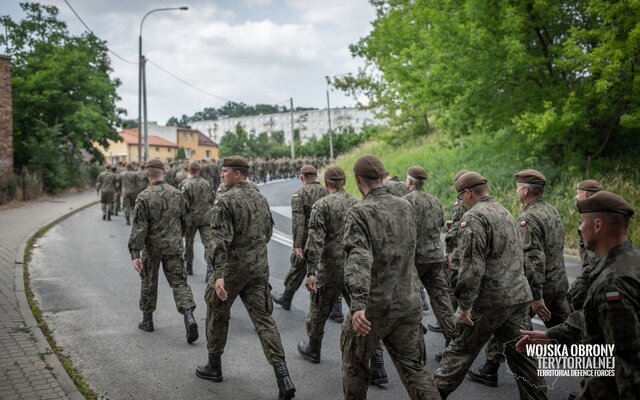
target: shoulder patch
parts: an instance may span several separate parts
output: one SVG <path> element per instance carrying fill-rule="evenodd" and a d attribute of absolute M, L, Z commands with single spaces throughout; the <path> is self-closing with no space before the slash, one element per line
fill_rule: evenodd
<path fill-rule="evenodd" d="M 460 228 L 462 228 L 462 229 L 466 228 L 467 224 L 467 223 L 468 222 L 464 221 L 460 223 Z"/>
<path fill-rule="evenodd" d="M 605 299 L 607 303 L 616 302 L 621 300 L 621 297 L 619 291 L 611 291 L 605 293 Z"/>
<path fill-rule="evenodd" d="M 297 192 L 293 194 L 294 199 L 295 197 L 299 197 L 300 196 L 299 193 L 297 193 Z"/>
<path fill-rule="evenodd" d="M 525 220 L 521 220 L 520 222 L 520 226 L 523 227 L 527 225 L 527 221 Z"/>
<path fill-rule="evenodd" d="M 219 200 L 217 199 L 216 199 L 213 204 L 215 205 L 219 204 Z"/>

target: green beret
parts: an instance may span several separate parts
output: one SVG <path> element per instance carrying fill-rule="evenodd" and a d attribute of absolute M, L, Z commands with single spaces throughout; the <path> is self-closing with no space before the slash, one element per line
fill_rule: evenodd
<path fill-rule="evenodd" d="M 421 180 L 427 180 L 427 173 L 425 169 L 419 166 L 413 166 L 408 168 L 407 173 L 407 174 L 413 178 Z"/>
<path fill-rule="evenodd" d="M 248 162 L 244 157 L 240 156 L 232 156 L 224 158 L 223 163 L 223 167 L 244 168 L 248 169 L 249 168 L 249 164 Z"/>
<path fill-rule="evenodd" d="M 464 174 L 470 171 L 466 170 L 464 170 L 464 169 L 457 172 L 454 177 L 454 183 Z"/>
<path fill-rule="evenodd" d="M 189 170 L 192 171 L 199 171 L 201 168 L 198 162 L 194 161 L 189 166 Z"/>
<path fill-rule="evenodd" d="M 300 170 L 300 174 L 305 175 L 317 175 L 317 170 L 314 166 L 310 165 L 306 164 L 308 165 L 303 165 Z"/>
<path fill-rule="evenodd" d="M 630 217 L 634 215 L 634 209 L 621 197 L 613 193 L 605 191 L 600 191 L 585 199 L 577 200 L 576 203 L 576 208 L 581 214 L 597 212 L 608 212 L 622 214 Z"/>
<path fill-rule="evenodd" d="M 487 183 L 487 179 L 481 175 L 477 172 L 473 171 L 468 171 L 460 176 L 455 182 L 455 188 L 457 192 L 460 192 L 467 189 L 470 189 L 477 186 L 482 185 Z"/>
<path fill-rule="evenodd" d="M 577 190 L 588 191 L 586 192 L 596 193 L 602 190 L 603 190 L 603 188 L 601 184 L 597 181 L 595 180 L 589 179 L 583 181 L 578 184 L 577 189 Z"/>
<path fill-rule="evenodd" d="M 339 181 L 344 181 L 346 178 L 345 172 L 339 167 L 337 166 L 330 166 L 325 169 L 324 173 L 324 177 L 326 180 Z"/>
<path fill-rule="evenodd" d="M 544 175 L 538 171 L 533 169 L 525 169 L 515 174 L 515 178 L 517 183 L 533 184 L 542 186 L 546 185 L 546 179 Z"/>
<path fill-rule="evenodd" d="M 156 168 L 164 170 L 164 164 L 160 159 L 156 158 L 155 158 L 148 161 L 147 162 L 145 166 L 145 168 Z"/>
<path fill-rule="evenodd" d="M 353 167 L 354 174 L 363 177 L 373 180 L 377 179 L 385 174 L 384 166 L 380 159 L 374 155 L 370 154 L 361 157 L 357 159 Z"/>

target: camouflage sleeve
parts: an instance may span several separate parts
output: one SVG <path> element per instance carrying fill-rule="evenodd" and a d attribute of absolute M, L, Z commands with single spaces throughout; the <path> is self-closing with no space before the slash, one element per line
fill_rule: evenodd
<path fill-rule="evenodd" d="M 591 272 L 592 267 L 588 265 L 583 267 L 581 272 L 576 278 L 567 294 L 567 298 L 571 305 L 574 310 L 578 310 L 582 309 L 586 298 L 589 287 L 589 276 Z"/>
<path fill-rule="evenodd" d="M 191 207 L 193 203 L 193 197 L 187 185 L 181 185 L 181 194 L 184 200 L 187 213 L 191 214 Z"/>
<path fill-rule="evenodd" d="M 95 187 L 96 191 L 99 191 L 102 185 L 103 176 L 102 172 L 101 174 L 99 174 L 96 180 L 96 184 Z"/>
<path fill-rule="evenodd" d="M 524 256 L 524 266 L 525 274 L 529 282 L 533 298 L 533 300 L 538 300 L 542 298 L 545 279 L 545 269 L 546 259 L 544 251 L 543 235 L 542 230 L 539 224 L 535 219 L 520 219 L 520 233 L 523 244 Z"/>
<path fill-rule="evenodd" d="M 116 192 L 121 192 L 122 188 L 122 181 L 121 174 L 117 173 L 119 174 L 116 174 L 115 182 Z"/>
<path fill-rule="evenodd" d="M 273 234 L 273 228 L 275 224 L 274 219 L 273 221 L 273 216 L 267 202 L 267 207 L 266 207 L 268 211 L 269 220 L 267 224 L 266 241 L 267 244 L 270 240 Z"/>
<path fill-rule="evenodd" d="M 345 227 L 343 239 L 345 254 L 344 277 L 345 290 L 350 294 L 351 301 L 350 308 L 352 313 L 358 310 L 366 310 L 371 280 L 371 270 L 373 263 L 373 253 L 367 238 L 369 233 L 364 220 L 359 214 L 356 209 L 352 208 L 348 211 L 345 220 Z"/>
<path fill-rule="evenodd" d="M 180 218 L 181 228 L 181 234 L 183 237 L 187 236 L 188 231 L 189 227 L 189 215 L 187 211 L 186 203 L 183 197 L 181 196 L 180 195 L 180 200 L 181 214 Z"/>
<path fill-rule="evenodd" d="M 560 324 L 548 329 L 547 332 L 548 338 L 562 344 L 567 344 L 578 343 L 582 341 L 582 334 L 584 323 L 584 315 L 582 310 L 578 310 L 569 315 L 565 321 Z"/>
<path fill-rule="evenodd" d="M 615 370 L 615 379 L 621 399 L 636 398 L 640 390 L 640 336 L 640 320 L 638 314 L 640 307 L 640 287 L 637 281 L 627 276 L 612 275 L 607 285 L 603 288 L 601 293 L 595 293 L 593 299 L 599 299 L 599 307 L 595 316 L 604 334 L 604 342 L 614 344 L 616 357 Z M 586 323 L 592 323 L 589 319 Z"/>
<path fill-rule="evenodd" d="M 211 237 L 209 253 L 211 258 L 210 264 L 214 266 L 214 279 L 224 278 L 228 267 L 228 250 L 233 238 L 234 231 L 231 217 L 226 204 L 220 200 L 217 199 L 212 210 L 211 231 Z"/>
<path fill-rule="evenodd" d="M 316 274 L 320 261 L 320 256 L 325 243 L 326 233 L 326 225 L 322 213 L 317 208 L 315 204 L 312 209 L 309 224 L 308 236 L 305 248 L 305 257 L 307 260 L 307 274 Z"/>
<path fill-rule="evenodd" d="M 450 254 L 454 251 L 457 246 L 457 237 L 459 226 L 459 222 L 463 215 L 461 207 L 459 207 L 457 201 L 454 206 L 452 214 L 452 218 L 453 224 L 446 234 L 445 239 L 446 253 Z"/>
<path fill-rule="evenodd" d="M 292 213 L 292 226 L 293 248 L 300 248 L 304 247 L 304 243 L 302 243 L 304 235 L 305 225 L 305 220 L 303 200 L 300 194 L 296 192 L 293 196 L 291 201 Z"/>
<path fill-rule="evenodd" d="M 148 230 L 147 209 L 147 205 L 139 196 L 136 200 L 133 216 L 133 223 L 129 239 L 128 245 L 132 261 L 141 257 L 140 253 L 144 247 L 145 238 Z"/>
<path fill-rule="evenodd" d="M 480 222 L 474 218 L 467 218 L 460 222 L 460 228 L 458 236 L 459 244 L 460 262 L 458 282 L 455 289 L 455 295 L 461 309 L 466 310 L 471 309 L 473 304 L 478 297 L 481 281 L 485 273 L 485 254 L 484 250 L 487 246 L 487 242 L 486 233 Z"/>

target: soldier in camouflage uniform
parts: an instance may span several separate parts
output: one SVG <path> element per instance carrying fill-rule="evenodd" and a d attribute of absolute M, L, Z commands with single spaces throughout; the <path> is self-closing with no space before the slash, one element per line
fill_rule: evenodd
<path fill-rule="evenodd" d="M 568 281 L 564 261 L 564 232 L 562 218 L 556 209 L 543 200 L 544 191 L 546 186 L 546 178 L 538 170 L 526 169 L 515 174 L 518 198 L 524 207 L 518 219 L 520 235 L 524 246 L 524 269 L 529 282 L 533 298 L 532 305 L 532 314 L 536 313 L 548 328 L 563 322 L 572 311 L 567 300 Z M 471 370 L 467 373 L 472 380 L 491 386 L 497 386 L 498 380 L 497 374 L 502 356 L 504 346 L 494 338 L 487 348 L 485 365 L 477 370 Z"/>
<path fill-rule="evenodd" d="M 145 171 L 144 165 L 140 165 L 138 170 L 137 173 L 137 178 L 136 182 L 137 192 L 136 196 L 147 188 L 149 184 L 149 181 Z"/>
<path fill-rule="evenodd" d="M 187 283 L 182 256 L 183 250 L 183 237 L 187 227 L 185 202 L 179 191 L 164 182 L 164 164 L 158 159 L 152 159 L 145 165 L 150 184 L 136 199 L 133 223 L 128 244 L 134 267 L 140 273 L 141 281 L 140 308 L 143 313 L 143 319 L 137 327 L 151 333 L 154 329 L 152 314 L 155 310 L 157 301 L 158 280 L 160 263 L 162 264 L 166 279 L 173 290 L 173 295 L 178 311 L 183 314 L 188 344 L 198 339 L 197 325 L 193 313 L 195 306 L 191 289 Z"/>
<path fill-rule="evenodd" d="M 293 251 L 290 258 L 291 266 L 284 281 L 285 291 L 281 294 L 274 293 L 273 298 L 275 302 L 282 306 L 285 310 L 289 310 L 291 306 L 291 302 L 295 293 L 302 283 L 307 273 L 307 264 L 303 254 L 303 248 L 307 242 L 308 232 L 308 225 L 313 204 L 318 200 L 327 195 L 327 191 L 317 180 L 317 171 L 312 165 L 303 165 L 300 170 L 300 179 L 304 186 L 293 194 L 291 203 L 292 211 L 292 223 Z"/>
<path fill-rule="evenodd" d="M 398 197 L 402 197 L 409 193 L 409 190 L 403 182 L 400 182 L 398 176 L 390 176 L 388 172 L 385 171 L 385 179 L 383 185 L 391 194 Z"/>
<path fill-rule="evenodd" d="M 350 295 L 350 313 L 342 326 L 341 344 L 342 356 L 342 377 L 345 399 L 366 399 L 369 381 L 369 359 L 373 356 L 380 341 L 384 342 L 411 399 L 435 399 L 439 398 L 432 376 L 425 368 L 426 354 L 424 340 L 425 328 L 421 325 L 422 313 L 419 292 L 419 280 L 414 262 L 416 242 L 416 231 L 412 206 L 405 200 L 391 195 L 382 185 L 384 166 L 376 156 L 366 155 L 357 160 L 353 168 L 359 190 L 364 196 L 362 202 L 348 209 L 345 224 L 344 239 L 345 258 L 344 273 L 345 289 Z"/>
<path fill-rule="evenodd" d="M 424 185 L 427 179 L 427 172 L 421 166 L 413 166 L 407 169 L 407 178 L 406 185 L 411 192 L 403 197 L 413 206 L 416 224 L 417 240 L 415 263 L 419 278 L 427 292 L 436 318 L 443 329 L 445 340 L 445 348 L 449 344 L 455 329 L 454 312 L 449 293 L 440 236 L 440 229 L 444 224 L 443 210 L 440 201 L 434 196 L 424 190 Z"/>
<path fill-rule="evenodd" d="M 189 163 L 188 161 L 184 161 L 180 166 L 180 170 L 176 172 L 175 178 L 174 185 L 176 188 L 180 188 L 182 186 L 180 186 L 183 181 L 189 177 Z"/>
<path fill-rule="evenodd" d="M 601 259 L 593 268 L 589 278 L 590 284 L 583 309 L 574 311 L 565 322 L 546 331 L 527 331 L 521 332 L 524 336 L 517 344 L 518 351 L 526 351 L 526 344 L 558 343 L 567 344 L 580 343 L 597 345 L 610 344 L 615 345 L 615 376 L 600 376 L 586 377 L 581 384 L 581 392 L 577 395 L 576 399 L 637 399 L 640 392 L 640 356 L 638 334 L 640 330 L 640 268 L 640 251 L 628 238 L 628 227 L 635 210 L 621 197 L 605 191 L 600 191 L 586 198 L 577 200 L 576 207 L 581 215 L 580 227 L 585 243 L 585 248 L 594 252 Z"/>
<path fill-rule="evenodd" d="M 582 309 L 589 287 L 589 277 L 592 269 L 599 261 L 595 253 L 586 248 L 581 231 L 578 229 L 580 256 L 582 266 L 582 270 L 580 274 L 573 283 L 567 295 L 569 301 L 574 310 L 578 310 Z M 578 184 L 576 192 L 576 201 L 586 199 L 591 195 L 603 190 L 602 185 L 598 182 L 594 180 L 585 180 Z"/>
<path fill-rule="evenodd" d="M 126 170 L 121 175 L 121 182 L 123 197 L 123 203 L 124 213 L 127 225 L 130 225 L 130 219 L 132 211 L 134 207 L 136 198 L 138 194 L 138 181 L 137 183 L 138 178 L 137 173 L 133 169 L 132 164 L 128 163 L 126 166 Z"/>
<path fill-rule="evenodd" d="M 116 181 L 116 188 L 114 193 L 113 202 L 113 211 L 115 216 L 118 216 L 118 214 L 121 210 L 121 202 L 122 186 L 121 175 L 123 171 L 124 173 L 122 166 L 122 162 L 118 162 L 117 165 L 112 165 L 112 172 L 114 173 Z"/>
<path fill-rule="evenodd" d="M 470 171 L 459 177 L 455 184 L 459 200 L 463 201 L 467 210 L 460 223 L 459 234 L 460 267 L 456 291 L 459 307 L 457 332 L 448 348 L 444 352 L 440 367 L 435 373 L 435 382 L 444 399 L 458 387 L 481 349 L 493 335 L 504 343 L 506 359 L 515 376 L 521 399 L 547 399 L 543 379 L 537 376 L 537 364 L 534 358 L 515 351 L 514 340 L 521 330 L 530 330 L 531 324 L 529 312 L 532 298 L 531 290 L 523 269 L 523 247 L 516 222 L 508 211 L 489 196 L 487 180 L 476 172 Z"/>
<path fill-rule="evenodd" d="M 311 300 L 310 309 L 306 319 L 306 327 L 309 341 L 298 343 L 298 352 L 305 358 L 314 363 L 320 363 L 321 347 L 325 324 L 343 289 L 343 242 L 344 219 L 347 210 L 358 201 L 352 196 L 343 190 L 346 178 L 344 171 L 340 167 L 333 166 L 326 169 L 324 173 L 325 184 L 329 195 L 320 199 L 313 205 L 309 222 L 309 231 L 304 253 L 307 263 L 307 280 L 305 285 L 311 294 Z"/>
<path fill-rule="evenodd" d="M 231 307 L 235 299 L 240 296 L 259 336 L 265 356 L 274 369 L 279 387 L 279 399 L 289 399 L 295 397 L 295 388 L 289 376 L 285 360 L 285 355 L 277 327 L 271 315 L 273 307 L 270 295 L 269 272 L 267 246 L 272 234 L 273 221 L 267 200 L 246 182 L 249 166 L 247 160 L 239 156 L 233 156 L 224 159 L 222 176 L 227 191 L 215 200 L 212 215 L 212 239 L 207 243 L 210 262 L 214 267 L 214 275 L 207 286 L 205 297 L 207 304 L 206 332 L 209 358 L 208 363 L 197 367 L 196 376 L 218 382 L 222 381 L 221 356 L 226 345 Z"/>
<path fill-rule="evenodd" d="M 111 171 L 111 166 L 108 164 L 105 165 L 105 170 L 98 175 L 95 188 L 101 199 L 101 206 L 103 214 L 102 220 L 111 220 L 111 216 L 113 212 L 113 198 L 116 188 L 116 177 Z"/>
<path fill-rule="evenodd" d="M 210 212 L 214 199 L 214 194 L 212 189 L 208 182 L 200 176 L 200 166 L 196 161 L 189 165 L 189 170 L 191 177 L 182 181 L 181 186 L 182 195 L 185 200 L 188 214 L 188 229 L 185 238 L 185 245 L 184 258 L 186 271 L 187 275 L 193 275 L 194 241 L 196 232 L 199 232 L 202 244 L 208 243 L 211 239 L 210 218 Z M 213 272 L 213 267 L 209 262 L 210 258 L 206 251 L 205 246 L 205 261 L 207 264 L 206 277 L 206 281 L 208 281 Z"/>

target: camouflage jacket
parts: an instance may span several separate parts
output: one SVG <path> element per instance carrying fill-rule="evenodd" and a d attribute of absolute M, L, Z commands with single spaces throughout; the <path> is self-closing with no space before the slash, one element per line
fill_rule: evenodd
<path fill-rule="evenodd" d="M 123 194 L 134 194 L 138 193 L 138 175 L 135 171 L 131 170 L 126 170 L 121 175 L 121 185 Z"/>
<path fill-rule="evenodd" d="M 178 188 L 180 188 L 181 183 L 187 179 L 189 175 L 188 172 L 185 171 L 181 169 L 182 170 L 177 171 L 177 172 L 174 179 L 175 185 Z"/>
<path fill-rule="evenodd" d="M 596 264 L 598 262 L 598 258 L 593 251 L 587 250 L 584 242 L 582 234 L 580 229 L 578 229 L 579 245 L 579 253 L 581 261 L 583 268 L 586 268 L 587 266 Z"/>
<path fill-rule="evenodd" d="M 445 237 L 445 249 L 446 253 L 451 255 L 451 259 L 456 261 L 460 258 L 457 250 L 458 246 L 458 233 L 460 222 L 463 216 L 467 211 L 462 201 L 457 200 L 454 204 L 452 214 L 452 221 L 453 223 L 451 227 L 448 231 Z M 452 267 L 457 268 L 457 262 L 452 262 Z"/>
<path fill-rule="evenodd" d="M 186 204 L 186 208 L 189 216 L 188 220 L 190 224 L 197 226 L 206 225 L 210 224 L 210 212 L 213 205 L 214 195 L 211 187 L 206 180 L 199 176 L 194 176 L 194 177 L 184 180 L 181 185 L 181 192 Z"/>
<path fill-rule="evenodd" d="M 137 188 L 137 193 L 139 193 L 145 190 L 149 185 L 149 181 L 144 170 L 140 170 L 136 172 L 137 176 L 136 184 Z"/>
<path fill-rule="evenodd" d="M 472 308 L 514 305 L 532 301 L 532 297 L 530 288 L 524 272 L 523 263 L 523 247 L 516 222 L 509 212 L 492 198 L 488 196 L 477 201 L 473 207 L 465 213 L 461 220 L 458 234 L 460 262 L 458 281 L 455 292 L 460 308 L 467 310 Z"/>
<path fill-rule="evenodd" d="M 388 191 L 388 192 L 397 197 L 402 197 L 409 193 L 409 189 L 407 188 L 405 183 L 399 181 L 397 180 L 391 179 L 384 182 L 383 185 Z"/>
<path fill-rule="evenodd" d="M 521 212 L 519 219 L 520 233 L 523 244 L 524 254 L 524 265 L 525 273 L 529 282 L 534 301 L 550 295 L 565 294 L 568 289 L 568 281 L 564 261 L 564 232 L 562 219 L 557 210 L 542 200 L 535 200 L 527 205 Z"/>
<path fill-rule="evenodd" d="M 352 313 L 365 308 L 367 318 L 396 318 L 421 313 L 421 302 L 419 292 L 419 280 L 414 262 L 415 257 L 416 235 L 413 211 L 411 205 L 405 200 L 392 195 L 382 187 L 370 191 L 361 202 L 348 210 L 345 221 L 344 242 L 345 255 L 344 274 L 345 289 L 350 293 L 351 301 L 350 308 Z"/>
<path fill-rule="evenodd" d="M 339 190 L 320 199 L 313 205 L 308 227 L 309 228 L 308 237 L 305 248 L 305 257 L 307 261 L 307 274 L 317 274 L 320 281 L 324 282 L 337 279 L 342 280 L 344 259 L 344 249 L 343 242 L 345 215 L 348 209 L 357 203 L 357 199 L 343 190 Z"/>
<path fill-rule="evenodd" d="M 178 255 L 183 253 L 183 237 L 187 227 L 185 202 L 179 191 L 163 181 L 159 181 L 152 184 L 139 194 L 136 200 L 132 227 L 128 245 L 132 259 L 139 258 L 142 250 L 151 254 L 166 255 Z"/>
<path fill-rule="evenodd" d="M 440 229 L 444 224 L 443 211 L 441 203 L 436 197 L 422 189 L 415 189 L 403 197 L 413 206 L 416 224 L 417 240 L 415 260 L 416 264 L 436 263 L 444 261 L 444 256 L 440 236 Z"/>
<path fill-rule="evenodd" d="M 227 190 L 215 200 L 212 211 L 211 228 L 212 239 L 208 246 L 208 251 L 212 258 L 209 262 L 214 266 L 214 275 L 215 279 L 239 276 L 249 276 L 257 278 L 268 278 L 269 272 L 267 249 L 267 244 L 272 236 L 273 220 L 267 200 L 249 182 L 241 182 Z"/>
<path fill-rule="evenodd" d="M 591 251 L 586 249 L 581 231 L 578 228 L 578 232 L 580 247 L 580 256 L 582 263 L 582 270 L 571 286 L 567 294 L 567 298 L 574 310 L 578 310 L 582 309 L 589 287 L 589 277 L 594 267 L 599 262 L 599 258 Z"/>
<path fill-rule="evenodd" d="M 587 344 L 615 344 L 615 377 L 588 377 L 585 382 L 585 388 L 591 393 L 604 398 L 617 398 L 626 399 L 636 398 L 639 392 L 640 372 L 640 293 L 640 250 L 627 240 L 619 246 L 611 250 L 607 256 L 595 265 L 589 278 L 590 286 L 583 310 L 574 312 L 564 323 L 548 330 L 549 338 L 565 343 L 575 343 L 581 340 Z M 572 324 L 582 312 L 584 319 L 583 329 L 577 324 Z"/>
<path fill-rule="evenodd" d="M 106 192 L 104 193 L 111 192 L 116 192 L 116 175 L 110 171 L 105 170 L 99 174 L 97 178 L 95 187 L 97 191 Z"/>
<path fill-rule="evenodd" d="M 305 185 L 293 194 L 291 202 L 292 212 L 292 226 L 293 248 L 303 248 L 307 240 L 308 230 L 308 225 L 312 207 L 315 202 L 328 194 L 326 190 L 318 181 Z"/>

